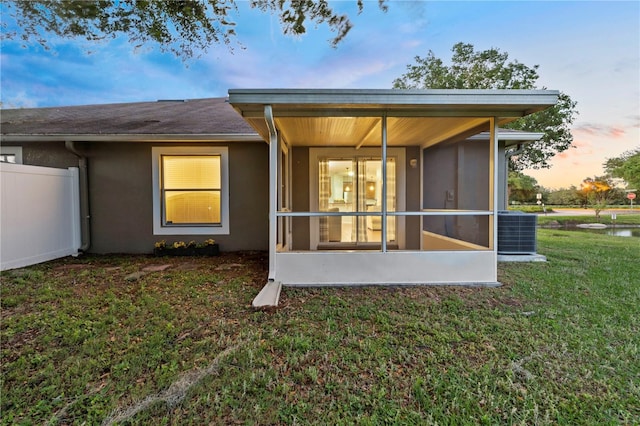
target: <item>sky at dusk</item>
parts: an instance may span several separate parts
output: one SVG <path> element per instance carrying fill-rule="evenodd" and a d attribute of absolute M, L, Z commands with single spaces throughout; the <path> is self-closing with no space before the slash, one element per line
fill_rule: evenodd
<path fill-rule="evenodd" d="M 214 46 L 199 58 L 185 62 L 151 45 L 134 50 L 124 37 L 92 45 L 85 41 L 51 40 L 51 51 L 36 45 L 23 46 L 19 40 L 2 40 L 0 56 L 0 94 L 3 108 L 58 106 L 216 97 L 226 96 L 229 88 L 391 88 L 394 79 L 401 76 L 417 56 L 425 57 L 430 49 L 446 62 L 450 58 L 452 46 L 457 42 L 472 43 L 478 51 L 495 47 L 528 66 L 539 65 L 538 86 L 565 92 L 577 102 L 578 115 L 572 128 L 574 147 L 554 157 L 551 169 L 524 171 L 548 189 L 578 185 L 585 177 L 601 174 L 604 160 L 640 146 L 640 2 L 544 1 L 450 2 L 390 1 L 387 13 L 382 12 L 375 1 L 367 1 L 360 15 L 354 1 L 330 2 L 338 10 L 349 14 L 354 26 L 346 38 L 334 49 L 329 41 L 334 35 L 324 26 L 307 25 L 308 33 L 299 37 L 283 36 L 278 18 L 251 8 L 241 0 L 234 15 L 238 35 L 232 51 L 225 45 Z M 2 21 L 11 24 L 3 9 Z"/>

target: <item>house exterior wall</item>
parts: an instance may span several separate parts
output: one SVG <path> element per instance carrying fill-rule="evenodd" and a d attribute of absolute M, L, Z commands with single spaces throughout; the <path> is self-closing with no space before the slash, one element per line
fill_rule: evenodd
<path fill-rule="evenodd" d="M 305 212 L 309 211 L 310 200 L 309 181 L 309 147 L 293 147 L 292 152 L 292 210 Z M 308 217 L 294 217 L 292 220 L 292 250 L 308 250 L 310 245 L 310 221 Z"/>
<path fill-rule="evenodd" d="M 421 211 L 420 202 L 420 148 L 417 146 L 406 147 L 406 211 Z M 420 250 L 420 218 L 416 216 L 407 216 L 405 225 L 406 229 L 406 238 L 405 243 L 408 250 Z M 415 167 L 411 166 L 412 159 L 418 161 Z"/>
<path fill-rule="evenodd" d="M 22 146 L 23 164 L 46 167 L 59 168 L 78 167 L 78 157 L 72 153 L 65 149 L 64 142 L 42 142 L 16 143 L 8 142 L 2 144 L 13 146 Z"/>
<path fill-rule="evenodd" d="M 230 231 L 228 235 L 153 235 L 152 157 L 152 146 L 175 146 L 179 144 L 155 143 L 97 142 L 75 144 L 88 160 L 91 239 L 90 253 L 151 253 L 156 242 L 164 239 L 168 242 L 193 240 L 199 242 L 208 238 L 214 238 L 223 251 L 250 250 L 267 250 L 268 243 L 268 145 L 263 142 L 237 142 L 225 144 L 209 144 L 229 147 L 229 173 Z M 54 167 L 78 166 L 78 158 L 65 149 L 63 142 L 23 143 L 23 163 Z M 204 142 L 195 146 L 205 146 Z"/>

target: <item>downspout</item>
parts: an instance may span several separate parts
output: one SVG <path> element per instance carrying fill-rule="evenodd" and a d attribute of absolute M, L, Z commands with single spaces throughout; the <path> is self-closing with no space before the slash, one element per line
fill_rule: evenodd
<path fill-rule="evenodd" d="M 524 145 L 522 144 L 517 144 L 516 147 L 516 149 L 511 151 L 505 151 L 505 156 L 507 160 L 511 157 L 515 155 L 521 154 L 524 150 Z"/>
<path fill-rule="evenodd" d="M 83 243 L 80 248 L 80 251 L 85 252 L 88 250 L 91 244 L 90 219 L 89 198 L 88 175 L 87 158 L 78 151 L 73 141 L 67 140 L 65 143 L 65 148 L 78 157 L 79 169 L 79 177 L 80 181 L 79 185 L 80 197 L 81 233 Z"/>
<path fill-rule="evenodd" d="M 504 171 L 505 175 L 504 198 L 504 204 L 503 209 L 508 210 L 509 201 L 508 200 L 509 193 L 508 186 L 509 161 L 511 157 L 517 155 L 521 154 L 524 150 L 524 144 L 517 144 L 515 150 L 507 151 L 505 148 L 505 160 Z"/>
<path fill-rule="evenodd" d="M 278 150 L 279 145 L 277 131 L 275 124 L 272 107 L 271 105 L 264 105 L 264 116 L 269 132 L 269 150 L 270 154 L 269 169 L 269 258 L 269 264 L 268 281 L 275 281 L 276 267 L 277 224 L 277 219 L 276 215 L 277 211 L 278 193 Z"/>

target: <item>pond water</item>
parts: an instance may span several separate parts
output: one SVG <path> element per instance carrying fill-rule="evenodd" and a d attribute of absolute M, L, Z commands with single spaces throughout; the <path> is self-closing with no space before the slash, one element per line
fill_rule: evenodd
<path fill-rule="evenodd" d="M 571 227 L 559 228 L 564 230 L 579 231 L 584 232 L 601 234 L 613 236 L 626 237 L 640 237 L 640 227 L 609 227 L 602 229 L 595 229 L 585 228 Z"/>

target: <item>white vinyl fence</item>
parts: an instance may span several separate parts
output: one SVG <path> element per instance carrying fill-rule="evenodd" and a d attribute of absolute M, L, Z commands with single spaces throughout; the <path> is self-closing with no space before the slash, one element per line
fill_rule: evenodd
<path fill-rule="evenodd" d="M 77 255 L 81 245 L 79 195 L 79 173 L 77 168 L 61 169 L 31 166 L 18 164 L 0 163 L 1 202 L 0 207 L 0 270 L 14 269 L 70 255 Z"/>

